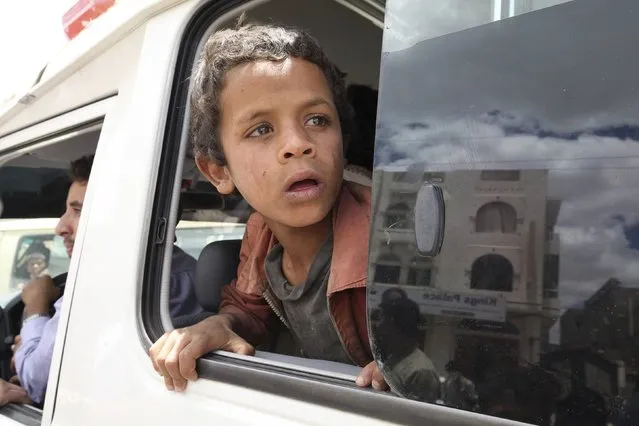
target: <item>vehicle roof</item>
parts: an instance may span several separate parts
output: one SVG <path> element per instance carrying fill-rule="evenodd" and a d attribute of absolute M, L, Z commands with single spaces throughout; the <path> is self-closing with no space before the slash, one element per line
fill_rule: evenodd
<path fill-rule="evenodd" d="M 46 66 L 38 82 L 28 90 L 18 93 L 0 106 L 0 129 L 4 128 L 7 123 L 20 112 L 26 109 L 58 84 L 73 74 L 80 68 L 98 56 L 134 30 L 140 27 L 156 14 L 182 3 L 187 0 L 138 0 L 134 1 L 119 1 L 89 26 L 75 38 L 67 43 L 64 48 L 53 57 Z"/>

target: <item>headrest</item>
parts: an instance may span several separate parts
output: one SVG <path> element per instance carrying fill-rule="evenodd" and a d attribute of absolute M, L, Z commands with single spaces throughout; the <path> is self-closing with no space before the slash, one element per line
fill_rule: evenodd
<path fill-rule="evenodd" d="M 201 306 L 207 311 L 217 313 L 221 300 L 221 293 L 222 287 L 231 283 L 236 277 L 240 259 L 239 255 L 242 240 L 222 240 L 209 243 L 202 251 L 197 262 L 196 273 L 196 283 L 195 290 L 197 298 Z"/>

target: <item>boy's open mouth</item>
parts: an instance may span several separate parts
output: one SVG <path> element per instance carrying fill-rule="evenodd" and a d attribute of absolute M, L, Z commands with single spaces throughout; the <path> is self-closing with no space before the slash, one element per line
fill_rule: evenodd
<path fill-rule="evenodd" d="M 317 198 L 321 193 L 324 186 L 320 178 L 319 174 L 311 170 L 306 170 L 292 174 L 286 181 L 284 187 L 284 196 L 290 200 L 290 201 L 297 202 L 309 201 Z"/>
<path fill-rule="evenodd" d="M 289 187 L 287 191 L 295 192 L 298 191 L 304 191 L 304 190 L 312 188 L 314 186 L 318 185 L 318 181 L 314 179 L 306 179 L 299 181 L 295 182 L 291 185 Z"/>

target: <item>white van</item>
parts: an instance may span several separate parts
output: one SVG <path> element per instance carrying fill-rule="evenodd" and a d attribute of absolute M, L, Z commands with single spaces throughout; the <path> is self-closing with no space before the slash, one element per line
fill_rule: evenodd
<path fill-rule="evenodd" d="M 639 328 L 639 193 L 637 182 L 639 163 L 639 61 L 633 53 L 639 36 L 636 1 L 566 0 L 146 0 L 117 3 L 71 41 L 43 70 L 36 85 L 0 110 L 0 189 L 5 219 L 54 218 L 65 201 L 68 163 L 84 154 L 96 154 L 66 283 L 65 297 L 43 409 L 11 404 L 0 408 L 0 425 L 340 424 L 517 425 L 620 424 L 633 413 L 617 408 L 632 399 L 639 370 L 636 332 Z M 240 237 L 250 209 L 239 195 L 223 197 L 199 177 L 187 139 L 189 76 L 205 39 L 216 29 L 231 25 L 244 10 L 250 19 L 304 27 L 319 40 L 331 59 L 347 72 L 349 82 L 379 90 L 375 150 L 372 184 L 374 202 L 369 245 L 369 336 L 383 371 L 394 385 L 391 393 L 355 387 L 357 367 L 304 359 L 265 349 L 250 357 L 216 351 L 198 362 L 199 377 L 183 394 L 169 392 L 151 364 L 147 349 L 172 326 L 167 303 L 170 258 L 174 241 L 217 270 L 208 281 L 232 278 Z M 388 291 L 399 292 L 419 308 L 411 337 L 444 379 L 441 405 L 419 401 L 419 390 L 393 380 L 395 350 L 378 335 L 378 325 L 389 318 L 377 302 Z M 19 333 L 22 306 L 15 300 L 2 311 L 0 373 L 10 378 L 11 337 Z M 174 237 L 179 195 L 188 200 L 184 220 L 231 224 L 228 234 L 205 224 L 206 238 Z M 0 271 L 15 260 L 15 252 L 0 251 Z M 92 2 L 79 0 L 80 9 Z"/>

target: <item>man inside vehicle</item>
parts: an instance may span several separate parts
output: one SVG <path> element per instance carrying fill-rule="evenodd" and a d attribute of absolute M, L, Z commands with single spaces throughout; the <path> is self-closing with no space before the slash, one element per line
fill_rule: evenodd
<path fill-rule="evenodd" d="M 25 318 L 22 326 L 20 339 L 16 339 L 15 366 L 21 384 L 26 390 L 30 398 L 37 404 L 41 404 L 44 399 L 63 297 L 50 276 L 46 275 L 32 281 L 22 290 L 22 299 L 25 305 Z M 72 183 L 69 189 L 66 204 L 66 209 L 56 228 L 56 234 L 62 237 L 68 256 L 71 257 L 94 156 L 85 156 L 72 162 L 70 171 Z M 170 312 L 172 318 L 198 313 L 202 310 L 197 301 L 194 290 L 194 269 L 197 261 L 181 250 L 173 250 L 170 296 Z M 55 315 L 49 317 L 50 307 L 54 303 Z"/>

